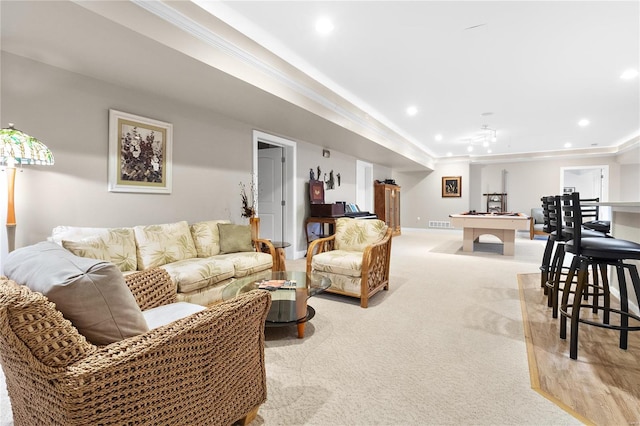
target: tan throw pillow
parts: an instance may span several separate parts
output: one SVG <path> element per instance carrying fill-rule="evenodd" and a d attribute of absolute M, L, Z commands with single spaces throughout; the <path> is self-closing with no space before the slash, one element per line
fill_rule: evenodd
<path fill-rule="evenodd" d="M 213 220 L 194 223 L 190 227 L 191 232 L 197 252 L 197 256 L 200 258 L 206 258 L 220 254 L 220 240 L 218 226 L 219 223 L 231 223 L 227 220 Z"/>
<path fill-rule="evenodd" d="M 0 291 L 3 302 L 8 308 L 6 312 L 10 327 L 18 337 L 31 351 L 34 356 L 44 364 L 51 367 L 65 367 L 85 357 L 97 348 L 87 342 L 85 337 L 81 335 L 69 320 L 65 319 L 60 311 L 56 309 L 55 305 L 41 294 L 30 290 L 25 286 L 20 286 L 12 281 L 0 278 Z"/>
<path fill-rule="evenodd" d="M 141 311 L 125 282 L 123 275 L 114 264 L 98 260 L 80 257 L 74 255 L 54 242 L 42 242 L 34 245 L 15 250 L 8 255 L 4 267 L 4 273 L 12 280 L 46 296 L 57 308 L 78 330 L 90 342 L 97 345 L 104 345 L 147 332 L 148 328 Z"/>
<path fill-rule="evenodd" d="M 254 251 L 251 238 L 251 228 L 247 225 L 223 224 L 219 223 L 218 226 L 220 237 L 220 250 L 221 254 L 240 252 L 245 252 Z"/>

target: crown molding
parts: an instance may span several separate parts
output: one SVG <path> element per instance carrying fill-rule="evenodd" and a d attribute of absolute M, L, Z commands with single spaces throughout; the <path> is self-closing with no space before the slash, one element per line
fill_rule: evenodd
<path fill-rule="evenodd" d="M 340 120 L 332 120 L 341 126 L 359 134 L 413 161 L 428 167 L 432 167 L 435 159 L 434 155 L 411 138 L 390 127 L 363 111 L 351 102 L 306 75 L 292 65 L 278 58 L 279 62 L 262 58 L 224 37 L 217 34 L 209 28 L 162 1 L 129 0 L 134 4 L 157 17 L 201 41 L 207 45 L 222 52 L 255 70 L 289 90 L 315 103 L 324 109 L 338 116 Z M 298 78 L 301 74 L 312 81 L 308 84 Z M 269 57 L 273 54 L 262 47 L 262 53 L 268 52 Z M 283 70 L 283 64 L 290 69 Z M 320 93 L 327 90 L 328 94 Z M 197 7 L 202 7 L 194 2 Z M 366 130 L 362 132 L 358 128 Z"/>

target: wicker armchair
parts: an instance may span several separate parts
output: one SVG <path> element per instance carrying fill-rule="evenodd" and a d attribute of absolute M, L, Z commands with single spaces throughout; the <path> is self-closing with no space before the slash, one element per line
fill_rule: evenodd
<path fill-rule="evenodd" d="M 331 279 L 332 283 L 327 292 L 345 295 L 359 298 L 361 306 L 367 309 L 369 298 L 381 290 L 388 290 L 389 280 L 389 268 L 391 248 L 392 230 L 382 220 L 361 220 L 346 218 L 336 219 L 335 234 L 328 237 L 314 240 L 308 247 L 306 267 L 307 273 L 315 272 L 325 275 Z"/>
<path fill-rule="evenodd" d="M 90 344 L 46 297 L 1 276 L 0 281 L 0 360 L 5 374 L 15 425 L 75 425 L 116 424 L 167 425 L 172 424 L 229 425 L 237 421 L 248 423 L 256 416 L 258 407 L 266 400 L 266 382 L 264 352 L 264 322 L 270 306 L 270 295 L 266 292 L 252 292 L 139 335 L 100 347 Z M 166 272 L 159 268 L 127 276 L 127 282 L 142 310 L 175 301 L 175 289 Z"/>

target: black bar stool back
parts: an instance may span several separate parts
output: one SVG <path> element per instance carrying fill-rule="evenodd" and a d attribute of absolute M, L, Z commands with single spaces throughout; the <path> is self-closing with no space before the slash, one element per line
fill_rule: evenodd
<path fill-rule="evenodd" d="M 625 261 L 631 260 L 640 260 L 640 244 L 630 241 L 611 238 L 586 237 L 589 231 L 582 228 L 582 216 L 579 193 L 562 195 L 563 226 L 568 240 L 565 244 L 565 250 L 575 255 L 566 277 L 562 298 L 559 310 L 561 314 L 560 337 L 566 339 L 567 319 L 570 319 L 570 357 L 577 360 L 578 348 L 578 327 L 580 323 L 616 330 L 620 332 L 620 348 L 627 349 L 628 331 L 640 331 L 640 316 L 629 311 L 629 298 L 625 270 L 630 274 L 636 302 L 640 304 L 640 279 L 636 265 Z M 597 296 L 589 304 L 582 300 L 589 286 L 587 270 L 590 264 L 594 269 L 594 282 L 597 286 L 598 275 L 595 271 L 599 269 L 604 295 L 604 300 L 601 305 Z M 609 265 L 616 269 L 620 295 L 620 309 L 611 307 L 610 303 L 607 270 Z M 569 302 L 570 288 L 574 275 L 578 275 L 573 301 Z M 596 315 L 589 317 L 581 317 L 581 308 L 591 308 Z M 620 321 L 611 322 L 611 314 L 615 315 Z M 600 319 L 600 311 L 603 315 Z"/>

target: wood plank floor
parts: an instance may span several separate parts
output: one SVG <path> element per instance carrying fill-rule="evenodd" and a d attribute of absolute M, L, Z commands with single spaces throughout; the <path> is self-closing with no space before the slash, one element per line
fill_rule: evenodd
<path fill-rule="evenodd" d="M 532 388 L 554 402 L 586 424 L 605 425 L 640 425 L 640 332 L 629 332 L 629 345 L 626 351 L 619 348 L 619 335 L 614 331 L 586 325 L 580 323 L 578 360 L 570 360 L 569 355 L 569 334 L 566 341 L 559 338 L 559 320 L 551 318 L 551 311 L 547 306 L 546 297 L 540 287 L 540 274 L 519 274 L 518 278 L 530 369 Z"/>

